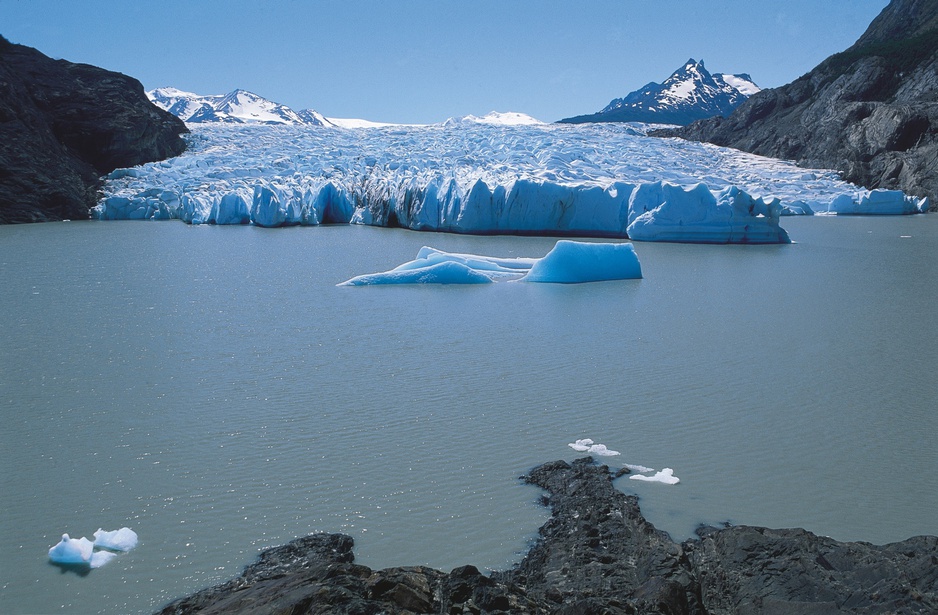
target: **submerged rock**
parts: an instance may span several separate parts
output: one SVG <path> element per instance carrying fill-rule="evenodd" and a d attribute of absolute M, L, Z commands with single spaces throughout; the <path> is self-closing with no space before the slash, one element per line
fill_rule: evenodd
<path fill-rule="evenodd" d="M 571 463 L 557 461 L 537 467 L 522 479 L 545 489 L 552 514 L 524 559 L 511 570 L 485 575 L 469 564 L 446 573 L 426 567 L 397 567 L 376 571 L 354 563 L 352 537 L 339 534 L 314 534 L 266 551 L 236 579 L 170 603 L 160 612 L 164 615 L 198 613 L 279 613 L 340 614 L 363 613 L 508 613 L 709 615 L 737 613 L 938 613 L 938 537 L 921 536 L 885 546 L 840 542 L 799 529 L 774 530 L 744 526 L 699 529 L 699 539 L 677 543 L 642 517 L 636 496 L 623 494 L 612 483 L 620 475 L 586 457 Z"/>
<path fill-rule="evenodd" d="M 186 148 L 180 135 L 189 131 L 180 120 L 149 102 L 139 81 L 125 75 L 88 65 L 52 59 L 32 48 L 11 43 L 0 36 L 0 223 L 90 218 L 90 209 L 96 205 L 100 177 L 119 167 L 129 167 L 177 155 Z"/>

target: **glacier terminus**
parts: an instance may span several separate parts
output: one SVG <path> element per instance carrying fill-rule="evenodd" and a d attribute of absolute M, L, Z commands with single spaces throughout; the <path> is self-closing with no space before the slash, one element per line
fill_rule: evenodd
<path fill-rule="evenodd" d="M 189 148 L 181 157 L 110 172 L 94 215 L 100 219 L 179 219 L 191 224 L 253 224 L 266 227 L 329 224 L 359 224 L 472 234 L 517 234 L 627 238 L 635 240 L 710 243 L 786 243 L 791 241 L 779 222 L 784 215 L 836 213 L 915 213 L 926 210 L 929 203 L 892 191 L 871 192 L 840 180 L 834 171 L 800 169 L 793 164 L 705 144 L 647 136 L 648 124 L 543 124 L 515 114 L 492 114 L 433 125 L 356 128 L 304 124 L 270 125 L 235 123 L 190 123 Z"/>

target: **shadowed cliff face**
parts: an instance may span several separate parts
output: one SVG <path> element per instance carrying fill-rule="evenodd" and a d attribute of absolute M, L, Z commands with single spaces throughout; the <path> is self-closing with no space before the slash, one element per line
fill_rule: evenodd
<path fill-rule="evenodd" d="M 461 566 L 448 573 L 421 566 L 374 570 L 354 563 L 352 538 L 341 534 L 314 534 L 265 552 L 237 578 L 168 604 L 160 615 L 256 613 L 330 614 L 515 613 L 572 615 L 620 615 L 633 614 L 698 615 L 775 613 L 793 615 L 843 612 L 908 614 L 938 612 L 938 538 L 921 536 L 881 547 L 863 543 L 843 543 L 798 529 L 776 530 L 744 526 L 699 529 L 699 539 L 677 543 L 642 517 L 637 496 L 624 494 L 612 484 L 619 475 L 585 457 L 572 463 L 557 461 L 534 468 L 523 480 L 546 490 L 543 500 L 553 511 L 525 558 L 509 571 L 483 575 L 474 565 Z"/>
<path fill-rule="evenodd" d="M 917 196 L 930 196 L 934 208 L 938 198 L 938 0 L 892 0 L 852 47 L 833 56 L 791 84 L 757 93 L 727 118 L 711 118 L 674 131 L 659 131 L 655 136 L 675 136 L 727 146 L 762 155 L 795 161 L 802 166 L 839 169 L 847 180 L 869 188 L 899 189 Z"/>
<path fill-rule="evenodd" d="M 87 218 L 97 199 L 96 190 L 101 176 L 116 168 L 132 166 L 177 155 L 186 148 L 180 135 L 189 131 L 179 119 L 150 104 L 139 81 L 125 75 L 86 65 L 51 59 L 34 49 L 10 43 L 0 36 L 0 223 Z"/>

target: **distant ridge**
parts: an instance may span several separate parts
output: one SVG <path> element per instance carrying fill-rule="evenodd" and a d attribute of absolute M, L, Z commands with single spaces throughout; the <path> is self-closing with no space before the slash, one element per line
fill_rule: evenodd
<path fill-rule="evenodd" d="M 750 96 L 760 90 L 748 74 L 731 75 L 718 73 L 710 74 L 705 67 L 703 60 L 697 61 L 692 58 L 662 83 L 652 82 L 622 98 L 615 99 L 599 112 L 591 114 L 562 119 L 562 123 L 610 122 L 637 122 L 686 125 L 700 119 L 728 115 Z"/>
<path fill-rule="evenodd" d="M 332 126 L 335 125 L 313 109 L 307 109 L 297 112 L 287 106 L 269 100 L 246 90 L 238 89 L 223 95 L 200 95 L 170 87 L 165 87 L 148 91 L 147 96 L 154 104 L 178 117 L 187 123 L 229 123 Z"/>

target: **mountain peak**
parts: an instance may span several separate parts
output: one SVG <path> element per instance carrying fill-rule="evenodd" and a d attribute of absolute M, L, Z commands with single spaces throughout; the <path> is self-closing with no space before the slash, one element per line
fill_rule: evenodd
<path fill-rule="evenodd" d="M 682 67 L 676 70 L 662 83 L 652 82 L 622 98 L 615 99 L 598 113 L 561 120 L 570 123 L 593 122 L 641 122 L 685 125 L 699 119 L 720 115 L 725 117 L 750 96 L 760 89 L 747 74 L 734 75 L 710 74 L 701 60 L 690 58 Z"/>
<path fill-rule="evenodd" d="M 334 125 L 317 112 L 308 109 L 298 113 L 286 106 L 267 99 L 253 92 L 239 88 L 226 94 L 205 96 L 183 91 L 169 86 L 149 91 L 147 95 L 153 103 L 175 115 L 187 123 L 234 123 L 330 126 Z"/>

